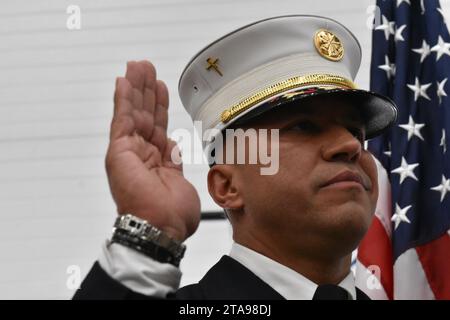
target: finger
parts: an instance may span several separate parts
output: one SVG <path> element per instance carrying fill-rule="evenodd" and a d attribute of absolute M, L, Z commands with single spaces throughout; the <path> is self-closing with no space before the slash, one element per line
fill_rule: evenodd
<path fill-rule="evenodd" d="M 144 73 L 141 65 L 137 62 L 133 61 L 129 61 L 127 64 L 126 78 L 130 83 L 133 88 L 133 97 L 132 95 L 133 106 L 140 109 L 143 107 L 143 101 L 144 79 Z"/>
<path fill-rule="evenodd" d="M 114 98 L 114 113 L 113 118 L 111 123 L 110 134 L 110 140 L 114 140 L 124 136 L 129 135 L 135 130 L 135 123 L 132 116 L 132 112 L 133 108 L 131 100 L 132 100 L 132 89 L 131 85 L 128 80 L 122 77 L 118 77 L 116 80 L 116 88 Z"/>
<path fill-rule="evenodd" d="M 133 96 L 132 86 L 127 79 L 119 76 L 116 80 L 116 87 L 114 97 L 114 116 L 117 116 L 125 114 L 130 114 L 133 108 L 132 104 Z"/>
<path fill-rule="evenodd" d="M 150 143 L 154 145 L 163 153 L 166 147 L 167 141 L 167 136 L 165 131 L 160 127 L 154 126 L 153 130 L 151 134 Z"/>
<path fill-rule="evenodd" d="M 163 81 L 158 80 L 156 83 L 156 105 L 154 113 L 154 126 L 152 134 L 150 140 L 150 142 L 158 147 L 162 152 L 165 150 L 167 142 L 167 134 L 168 112 L 168 91 L 166 86 Z"/>
<path fill-rule="evenodd" d="M 154 66 L 148 61 L 141 61 L 140 63 L 142 67 L 144 75 L 144 85 L 143 104 L 143 108 L 153 114 L 155 109 L 156 97 L 156 70 Z"/>
<path fill-rule="evenodd" d="M 155 115 L 155 126 L 163 128 L 166 132 L 168 123 L 168 114 L 169 98 L 168 91 L 167 87 L 163 81 L 158 80 L 156 86 L 156 108 L 154 113 Z"/>
<path fill-rule="evenodd" d="M 133 88 L 137 89 L 142 92 L 144 87 L 144 74 L 141 66 L 139 62 L 133 61 L 128 61 L 127 64 L 126 76 L 125 76 L 127 79 L 131 84 Z"/>
<path fill-rule="evenodd" d="M 156 85 L 156 105 L 160 105 L 164 107 L 166 109 L 168 109 L 169 105 L 169 95 L 167 87 L 165 83 L 161 80 L 157 80 Z"/>
<path fill-rule="evenodd" d="M 139 110 L 133 109 L 132 114 L 134 120 L 137 133 L 139 133 L 145 140 L 150 141 L 153 134 L 154 128 L 154 116 L 149 112 L 143 109 Z"/>

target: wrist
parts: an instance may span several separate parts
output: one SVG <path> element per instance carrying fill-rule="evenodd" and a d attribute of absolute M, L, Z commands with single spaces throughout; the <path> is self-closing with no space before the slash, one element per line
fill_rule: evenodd
<path fill-rule="evenodd" d="M 178 267 L 180 260 L 183 258 L 186 246 L 179 241 L 163 231 L 152 225 L 147 221 L 130 214 L 126 214 L 118 217 L 115 222 L 113 231 L 113 235 L 111 239 L 111 243 L 118 243 L 138 251 L 155 260 L 164 263 L 170 263 Z"/>
<path fill-rule="evenodd" d="M 158 217 L 153 216 L 149 214 L 149 209 L 144 210 L 134 209 L 118 209 L 117 211 L 119 216 L 124 216 L 127 214 L 132 213 L 132 216 L 136 217 L 145 221 L 153 226 L 158 229 L 171 238 L 175 239 L 176 241 L 183 242 L 188 238 L 187 236 L 186 227 L 180 227 L 170 226 L 166 224 L 160 223 Z"/>

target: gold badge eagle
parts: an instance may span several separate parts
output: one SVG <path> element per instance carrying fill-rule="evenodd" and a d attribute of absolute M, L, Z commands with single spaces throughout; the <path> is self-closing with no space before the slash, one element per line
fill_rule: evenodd
<path fill-rule="evenodd" d="M 322 29 L 317 31 L 314 37 L 314 41 L 315 47 L 320 55 L 327 59 L 334 61 L 338 61 L 342 59 L 344 55 L 344 48 L 340 40 L 336 35 L 331 32 L 327 30 Z"/>

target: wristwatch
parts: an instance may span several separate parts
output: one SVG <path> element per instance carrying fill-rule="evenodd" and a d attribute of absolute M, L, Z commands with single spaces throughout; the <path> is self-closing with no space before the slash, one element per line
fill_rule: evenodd
<path fill-rule="evenodd" d="M 184 255 L 186 248 L 184 244 L 170 237 L 162 231 L 155 227 L 145 220 L 139 218 L 130 214 L 126 214 L 118 217 L 115 222 L 113 230 L 113 234 L 110 243 L 118 243 L 136 250 L 162 263 L 170 263 L 178 267 L 180 262 Z"/>

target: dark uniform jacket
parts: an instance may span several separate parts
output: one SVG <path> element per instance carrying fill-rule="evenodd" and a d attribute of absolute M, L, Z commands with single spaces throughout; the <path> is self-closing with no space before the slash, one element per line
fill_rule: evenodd
<path fill-rule="evenodd" d="M 189 285 L 179 289 L 175 294 L 171 294 L 166 298 L 173 299 L 202 299 L 215 300 L 219 299 L 230 300 L 277 300 L 284 299 L 282 296 L 240 263 L 228 256 L 223 256 L 206 274 L 197 284 Z M 127 288 L 120 283 L 109 276 L 96 262 L 83 282 L 80 288 L 75 295 L 73 299 L 156 299 L 135 292 Z M 369 300 L 368 296 L 356 287 L 357 300 Z"/>

